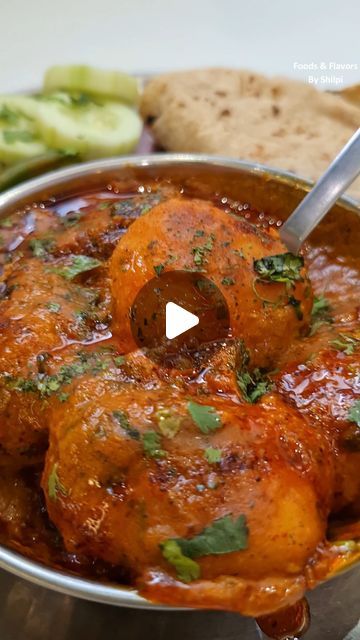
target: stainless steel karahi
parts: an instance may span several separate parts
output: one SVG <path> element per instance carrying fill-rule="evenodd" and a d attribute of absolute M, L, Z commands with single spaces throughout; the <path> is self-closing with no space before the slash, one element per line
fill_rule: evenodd
<path fill-rule="evenodd" d="M 51 636 L 53 640 L 98 639 L 102 629 L 106 638 L 140 638 L 146 634 L 148 640 L 164 638 L 170 634 L 173 640 L 190 638 L 253 640 L 263 637 L 253 621 L 236 614 L 186 611 L 153 604 L 143 599 L 135 590 L 84 579 L 49 568 L 28 559 L 0 545 L 0 582 L 0 640 L 47 640 Z M 129 177 L 135 173 L 145 181 L 153 176 L 170 177 L 175 173 L 206 196 L 206 175 L 211 174 L 219 193 L 243 202 L 249 201 L 256 207 L 276 216 L 287 217 L 311 187 L 310 183 L 291 174 L 270 169 L 261 165 L 211 156 L 187 154 L 158 154 L 154 155 L 118 158 L 91 162 L 55 171 L 15 187 L 0 195 L 0 218 L 24 205 L 54 197 L 63 198 L 86 186 L 90 188 L 106 184 L 115 178 Z M 311 640 L 343 640 L 360 618 L 360 565 L 317 588 L 309 597 L 312 610 L 312 625 L 305 638 Z M 333 209 L 331 215 L 336 215 L 341 225 L 341 211 L 347 210 L 359 216 L 360 208 L 355 201 L 344 198 Z M 94 603 L 151 610 L 142 614 L 99 605 Z M 347 640 L 355 640 L 360 637 L 354 630 Z M 17 628 L 25 607 L 23 627 Z M 84 626 L 80 634 L 77 621 L 81 619 Z M 10 596 L 16 592 L 23 595 L 19 598 Z M 121 621 L 126 619 L 126 635 Z M 140 614 L 144 619 L 140 625 Z"/>

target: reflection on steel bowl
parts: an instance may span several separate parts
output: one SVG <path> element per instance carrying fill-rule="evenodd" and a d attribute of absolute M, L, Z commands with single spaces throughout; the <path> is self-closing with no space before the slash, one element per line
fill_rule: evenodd
<path fill-rule="evenodd" d="M 359 346 L 360 220 L 355 202 L 341 200 L 312 235 L 300 256 L 289 254 L 279 239 L 278 229 L 310 186 L 293 176 L 252 164 L 200 156 L 159 155 L 146 157 L 105 160 L 57 171 L 0 195 L 2 250 L 0 365 L 0 504 L 1 566 L 18 575 L 58 591 L 101 602 L 134 607 L 190 607 L 234 611 L 257 618 L 259 626 L 274 638 L 305 634 L 309 621 L 305 592 L 350 567 L 358 560 L 360 485 L 358 474 L 360 413 Z M 204 283 L 220 292 L 229 312 L 228 334 L 217 339 L 213 323 L 208 341 L 197 342 L 195 329 L 185 342 L 177 342 L 169 363 L 167 337 L 158 335 L 165 305 L 164 275 L 192 273 L 184 300 L 211 305 Z M 134 336 L 134 298 L 152 281 L 160 304 Z M 154 325 L 156 358 L 150 348 L 141 348 L 141 338 Z"/>

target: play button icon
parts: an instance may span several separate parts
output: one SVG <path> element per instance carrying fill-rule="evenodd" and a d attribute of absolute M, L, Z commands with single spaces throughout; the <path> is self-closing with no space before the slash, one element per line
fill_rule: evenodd
<path fill-rule="evenodd" d="M 212 281 L 197 271 L 182 271 L 166 271 L 153 278 L 140 289 L 129 312 L 130 324 L 133 337 L 138 347 L 142 349 L 146 355 L 158 364 L 170 368 L 187 369 L 202 366 L 215 350 L 221 346 L 230 336 L 229 330 L 230 322 L 228 308 L 224 296 Z"/>
<path fill-rule="evenodd" d="M 168 302 L 166 305 L 166 337 L 171 340 L 184 333 L 199 324 L 199 317 L 195 315 L 173 302 Z"/>

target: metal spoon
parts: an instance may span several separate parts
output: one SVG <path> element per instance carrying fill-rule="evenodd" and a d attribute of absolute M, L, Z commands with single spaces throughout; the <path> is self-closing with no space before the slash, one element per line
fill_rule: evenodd
<path fill-rule="evenodd" d="M 280 231 L 281 239 L 291 252 L 297 253 L 305 240 L 339 198 L 360 173 L 360 127 L 335 159 L 313 188 L 305 197 L 284 224 Z"/>

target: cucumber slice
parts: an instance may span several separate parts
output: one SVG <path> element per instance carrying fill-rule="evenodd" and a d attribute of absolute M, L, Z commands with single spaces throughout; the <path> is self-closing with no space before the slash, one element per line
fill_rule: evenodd
<path fill-rule="evenodd" d="M 70 65 L 68 66 L 53 66 L 46 71 L 44 79 L 44 91 L 49 92 L 58 90 L 75 91 L 82 92 L 115 99 L 123 100 L 133 105 L 138 103 L 139 97 L 138 83 L 136 79 L 123 72 L 97 69 L 86 65 Z"/>
<path fill-rule="evenodd" d="M 116 102 L 77 102 L 67 94 L 57 93 L 51 96 L 38 97 L 33 99 L 37 106 L 32 112 L 38 130 L 47 146 L 53 149 L 60 149 L 79 154 L 84 158 L 98 158 L 131 152 L 139 141 L 142 125 L 141 119 L 135 111 L 127 106 Z"/>
<path fill-rule="evenodd" d="M 36 128 L 28 110 L 23 110 L 22 106 L 28 99 L 15 96 L 0 97 L 0 162 L 6 165 L 11 165 L 23 160 L 46 153 L 46 147 L 39 137 Z"/>

